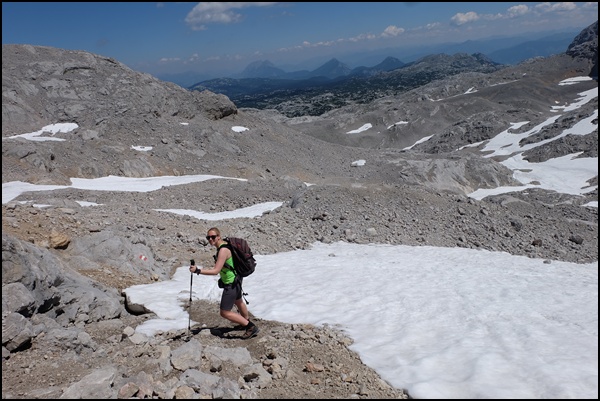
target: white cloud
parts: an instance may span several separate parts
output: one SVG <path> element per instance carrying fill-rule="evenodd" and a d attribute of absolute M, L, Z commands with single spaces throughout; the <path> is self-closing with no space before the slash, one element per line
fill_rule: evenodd
<path fill-rule="evenodd" d="M 517 5 L 519 6 L 514 6 L 509 8 L 507 12 L 507 16 L 510 18 L 521 16 L 527 14 L 529 11 L 529 7 L 525 5 Z"/>
<path fill-rule="evenodd" d="M 553 3 L 545 2 L 535 6 L 535 9 L 541 12 L 545 13 L 550 12 L 571 11 L 577 8 L 576 4 L 572 2 L 565 2 Z"/>
<path fill-rule="evenodd" d="M 405 28 L 400 28 L 393 25 L 389 25 L 384 31 L 381 36 L 384 37 L 395 37 L 405 32 Z"/>
<path fill-rule="evenodd" d="M 219 23 L 223 24 L 236 23 L 243 19 L 242 14 L 232 11 L 233 9 L 237 9 L 251 7 L 262 7 L 277 4 L 274 2 L 199 2 L 185 18 L 185 22 L 190 26 L 192 30 L 207 30 L 206 23 Z"/>
<path fill-rule="evenodd" d="M 460 26 L 464 24 L 479 20 L 481 18 L 480 17 L 477 13 L 473 12 L 469 12 L 465 13 L 458 13 L 451 18 L 451 24 L 456 26 Z"/>

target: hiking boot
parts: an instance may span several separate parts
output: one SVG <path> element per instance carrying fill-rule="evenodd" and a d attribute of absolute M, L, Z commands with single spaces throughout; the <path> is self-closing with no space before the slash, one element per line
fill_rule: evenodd
<path fill-rule="evenodd" d="M 246 329 L 246 326 L 242 325 L 238 325 L 240 324 L 236 325 L 231 329 L 237 331 Z"/>
<path fill-rule="evenodd" d="M 257 326 L 256 325 L 252 325 L 252 326 L 247 327 L 245 333 L 240 337 L 243 339 L 249 339 L 254 337 L 258 334 L 259 330 Z"/>

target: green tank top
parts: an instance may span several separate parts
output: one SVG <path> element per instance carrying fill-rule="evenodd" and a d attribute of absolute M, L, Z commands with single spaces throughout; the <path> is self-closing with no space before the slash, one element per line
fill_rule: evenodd
<path fill-rule="evenodd" d="M 227 285 L 233 283 L 235 280 L 235 273 L 233 269 L 234 264 L 233 263 L 233 259 L 234 258 L 230 257 L 225 261 L 225 263 L 219 274 L 222 282 Z M 224 244 L 218 247 L 217 253 L 218 255 L 218 252 L 222 246 L 226 246 L 226 244 Z"/>

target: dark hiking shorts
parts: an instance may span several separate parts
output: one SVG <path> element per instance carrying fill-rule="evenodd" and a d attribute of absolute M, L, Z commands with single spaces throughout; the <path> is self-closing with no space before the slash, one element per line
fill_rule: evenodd
<path fill-rule="evenodd" d="M 224 286 L 220 304 L 220 309 L 223 310 L 230 311 L 232 310 L 236 300 L 242 299 L 242 288 L 241 281 L 236 279 L 233 284 L 229 284 Z"/>

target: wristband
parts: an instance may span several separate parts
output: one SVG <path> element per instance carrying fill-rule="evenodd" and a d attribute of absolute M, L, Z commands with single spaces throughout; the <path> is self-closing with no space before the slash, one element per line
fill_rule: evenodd
<path fill-rule="evenodd" d="M 201 270 L 198 266 L 196 269 L 196 272 L 194 272 L 198 275 L 202 274 L 201 273 Z"/>

